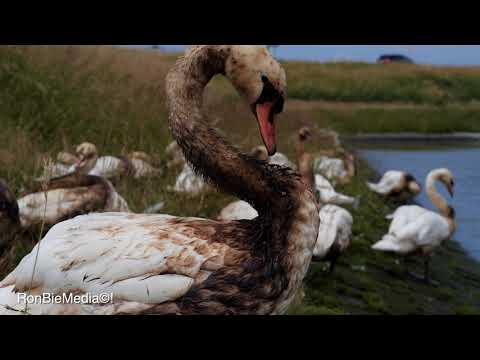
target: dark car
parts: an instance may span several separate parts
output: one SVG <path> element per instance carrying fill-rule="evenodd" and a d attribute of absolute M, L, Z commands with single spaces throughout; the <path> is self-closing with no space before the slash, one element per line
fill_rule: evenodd
<path fill-rule="evenodd" d="M 377 62 L 380 64 L 397 63 L 404 63 L 413 64 L 414 62 L 409 58 L 403 55 L 399 55 L 396 54 L 392 55 L 383 55 L 379 58 Z"/>

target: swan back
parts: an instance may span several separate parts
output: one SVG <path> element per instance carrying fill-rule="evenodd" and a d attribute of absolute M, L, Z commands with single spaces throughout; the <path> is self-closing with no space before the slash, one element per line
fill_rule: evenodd
<path fill-rule="evenodd" d="M 328 255 L 334 245 L 336 248 L 335 250 L 340 253 L 344 252 L 350 245 L 352 232 L 353 218 L 351 214 L 346 210 L 334 205 L 325 205 L 320 211 L 320 220 L 321 218 L 318 237 L 314 251 L 314 256 L 315 260 L 320 261 Z"/>

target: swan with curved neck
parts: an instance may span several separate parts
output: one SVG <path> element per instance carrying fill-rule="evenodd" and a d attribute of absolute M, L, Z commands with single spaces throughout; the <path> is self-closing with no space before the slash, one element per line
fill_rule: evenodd
<path fill-rule="evenodd" d="M 352 215 L 346 210 L 338 206 L 332 204 L 328 204 L 328 200 L 332 201 L 342 199 L 342 195 L 336 193 L 330 183 L 320 175 L 314 175 L 313 170 L 313 159 L 310 153 L 305 151 L 305 143 L 312 138 L 312 132 L 308 127 L 304 127 L 299 131 L 296 149 L 298 169 L 306 185 L 319 192 L 319 202 L 320 210 L 319 214 L 321 221 L 319 228 L 319 232 L 313 254 L 313 261 L 326 261 L 330 262 L 330 274 L 334 271 L 337 262 L 339 258 L 348 248 L 351 242 L 353 219 Z M 335 193 L 337 197 L 327 195 Z"/>
<path fill-rule="evenodd" d="M 215 74 L 225 74 L 248 101 L 258 121 L 261 134 L 270 155 L 276 152 L 275 128 L 277 115 L 282 111 L 285 94 L 285 72 L 263 46 L 217 45 L 203 45 L 190 48 L 186 56 L 180 59 L 167 77 L 167 94 L 171 132 L 194 169 L 219 188 L 252 204 L 260 215 L 254 221 L 220 222 L 205 219 L 179 218 L 163 215 L 92 214 L 59 224 L 42 241 L 33 286 L 40 292 L 113 293 L 113 304 L 100 306 L 47 307 L 31 309 L 32 312 L 53 313 L 142 314 L 284 314 L 300 288 L 309 266 L 318 232 L 319 216 L 313 195 L 296 174 L 285 168 L 266 164 L 241 153 L 210 127 L 202 111 L 202 96 L 205 87 Z M 34 260 L 35 249 L 0 285 L 0 303 L 15 307 L 16 296 L 11 291 L 28 291 Z"/>
<path fill-rule="evenodd" d="M 437 169 L 429 173 L 426 183 L 427 194 L 432 202 L 437 208 L 439 213 L 436 213 L 416 205 L 410 206 L 403 206 L 396 210 L 394 214 L 388 217 L 392 222 L 389 229 L 389 233 L 384 236 L 382 240 L 373 246 L 374 250 L 384 251 L 397 253 L 405 256 L 419 254 L 425 258 L 425 279 L 428 283 L 430 280 L 429 266 L 431 257 L 434 252 L 445 240 L 450 239 L 456 230 L 455 211 L 448 203 L 445 198 L 439 194 L 435 186 L 435 182 L 439 181 L 443 183 L 453 198 L 455 185 L 453 175 L 449 169 Z"/>

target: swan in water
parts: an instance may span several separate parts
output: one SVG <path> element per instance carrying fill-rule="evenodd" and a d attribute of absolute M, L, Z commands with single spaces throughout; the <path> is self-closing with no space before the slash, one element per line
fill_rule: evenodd
<path fill-rule="evenodd" d="M 251 106 L 259 125 L 261 135 L 270 155 L 276 152 L 276 116 L 283 111 L 286 85 L 285 72 L 264 46 L 244 45 L 200 45 L 191 47 L 167 75 L 167 99 L 170 129 L 192 167 L 224 191 L 252 203 L 260 217 L 251 221 L 218 222 L 213 220 L 156 215 L 111 213 L 85 215 L 56 225 L 18 267 L 0 283 L 0 303 L 5 313 L 16 313 L 25 306 L 17 303 L 16 292 L 94 294 L 113 293 L 113 303 L 104 305 L 89 304 L 77 305 L 29 305 L 27 312 L 34 314 L 284 314 L 300 289 L 309 267 L 318 233 L 319 219 L 315 198 L 298 176 L 289 169 L 266 164 L 241 153 L 210 127 L 201 109 L 204 88 L 216 74 L 224 74 L 244 96 Z M 32 273 L 37 253 L 36 271 Z"/>
<path fill-rule="evenodd" d="M 454 177 L 450 170 L 446 169 L 438 169 L 433 171 L 428 175 L 426 183 L 427 193 L 431 201 L 437 208 L 439 212 L 439 214 L 418 206 L 402 206 L 392 215 L 388 217 L 392 219 L 388 234 L 384 236 L 382 240 L 371 247 L 375 250 L 396 253 L 403 256 L 418 255 L 422 256 L 425 261 L 425 273 L 424 280 L 430 283 L 430 273 L 429 268 L 431 257 L 436 249 L 445 241 L 451 238 L 456 229 L 455 214 L 454 210 L 438 192 L 435 186 L 435 181 L 440 181 L 445 184 L 451 196 L 453 197 L 454 185 Z"/>
<path fill-rule="evenodd" d="M 33 191 L 17 200 L 4 182 L 0 187 L 0 204 L 0 215 L 15 220 L 13 214 L 18 213 L 18 221 L 11 221 L 27 229 L 44 224 L 47 229 L 58 223 L 76 216 L 93 212 L 131 212 L 126 202 L 115 190 L 112 184 L 103 178 L 87 175 L 71 174 L 63 177 L 53 179 L 43 184 Z"/>
<path fill-rule="evenodd" d="M 377 184 L 371 183 L 367 183 L 368 188 L 372 191 L 380 195 L 393 198 L 401 199 L 405 199 L 413 197 L 417 195 L 421 192 L 421 188 L 413 175 L 402 171 L 388 171 L 383 176 L 381 180 Z"/>

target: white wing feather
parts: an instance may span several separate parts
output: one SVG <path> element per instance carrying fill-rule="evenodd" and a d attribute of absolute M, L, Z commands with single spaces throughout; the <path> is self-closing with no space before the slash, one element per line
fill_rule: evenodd
<path fill-rule="evenodd" d="M 182 224 L 175 223 L 176 218 L 164 215 L 133 215 L 117 213 L 84 215 L 56 225 L 40 243 L 39 255 L 32 287 L 43 293 L 88 293 L 94 295 L 105 293 L 113 293 L 115 302 L 129 302 L 143 304 L 158 304 L 177 299 L 185 294 L 194 283 L 197 276 L 205 277 L 205 273 L 220 268 L 225 254 L 230 248 L 226 245 L 218 243 L 209 243 L 207 239 L 197 238 L 185 224 L 189 221 L 209 221 L 200 219 L 182 219 Z M 12 287 L 19 291 L 29 290 L 37 246 L 0 285 L 0 304 L 18 308 L 16 298 L 11 295 Z M 47 307 L 37 307 L 36 312 L 54 311 Z M 3 301 L 10 301 L 6 305 Z"/>

